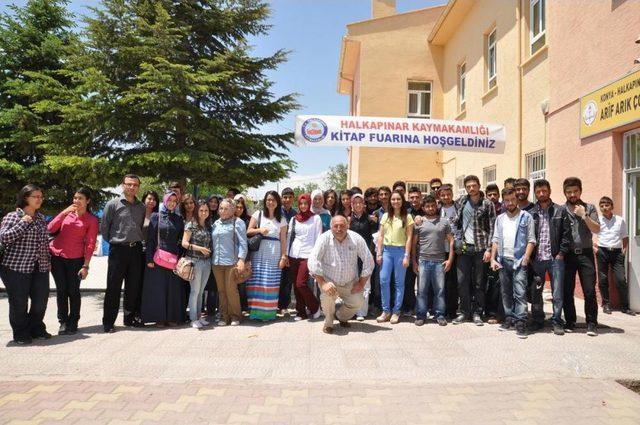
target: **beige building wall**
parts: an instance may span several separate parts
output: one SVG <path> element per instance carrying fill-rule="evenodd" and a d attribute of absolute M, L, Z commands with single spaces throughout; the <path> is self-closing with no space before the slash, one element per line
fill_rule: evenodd
<path fill-rule="evenodd" d="M 351 95 L 351 114 L 365 116 L 406 117 L 408 113 L 408 81 L 429 81 L 432 85 L 431 116 L 435 118 L 442 118 L 442 99 L 441 84 L 427 40 L 428 34 L 445 7 L 435 7 L 406 13 L 386 16 L 348 25 L 343 48 L 339 81 L 339 92 Z M 391 185 L 398 180 L 417 182 L 427 182 L 434 177 L 441 177 L 440 157 L 437 151 L 418 149 L 388 148 L 365 148 L 351 147 L 349 154 L 348 186 L 357 185 L 364 188 L 371 186 Z"/>
<path fill-rule="evenodd" d="M 444 96 L 444 119 L 451 119 L 497 123 L 505 126 L 507 139 L 504 155 L 477 153 L 443 152 L 443 179 L 455 185 L 456 177 L 473 174 L 479 177 L 484 187 L 483 170 L 494 165 L 496 169 L 496 181 L 500 187 L 507 177 L 520 177 L 525 175 L 526 167 L 525 154 L 544 148 L 547 137 L 545 118 L 541 107 L 548 98 L 548 65 L 546 48 L 530 58 L 528 54 L 528 2 L 524 2 L 522 8 L 519 0 L 490 0 L 466 1 L 449 2 L 450 12 L 436 32 L 431 34 L 431 44 L 443 46 L 443 59 L 441 68 Z M 487 63 L 486 38 L 495 27 L 497 38 L 497 85 L 489 90 L 487 75 Z M 466 108 L 461 112 L 459 104 L 459 68 L 463 62 L 466 66 Z"/>

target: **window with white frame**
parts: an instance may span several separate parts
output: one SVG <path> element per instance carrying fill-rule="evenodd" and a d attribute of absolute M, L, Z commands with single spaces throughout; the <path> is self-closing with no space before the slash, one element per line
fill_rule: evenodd
<path fill-rule="evenodd" d="M 430 118 L 431 104 L 431 82 L 408 82 L 408 117 L 413 118 Z"/>
<path fill-rule="evenodd" d="M 546 0 L 530 0 L 530 18 L 529 22 L 530 30 L 530 40 L 531 54 L 533 54 L 546 44 L 546 25 L 545 6 Z"/>
<path fill-rule="evenodd" d="M 456 177 L 456 184 L 457 194 L 458 196 L 462 196 L 466 194 L 466 192 L 464 182 L 465 175 L 461 175 L 461 176 Z"/>
<path fill-rule="evenodd" d="M 423 195 L 429 194 L 431 190 L 430 187 L 429 183 L 425 182 L 407 182 L 406 184 L 407 188 L 407 191 L 409 191 L 411 187 L 416 187 L 420 190 Z"/>
<path fill-rule="evenodd" d="M 545 150 L 543 149 L 526 155 L 526 176 L 533 188 L 535 181 L 546 178 L 546 159 Z M 532 202 L 535 195 L 533 189 L 530 194 L 530 199 Z"/>
<path fill-rule="evenodd" d="M 485 188 L 490 184 L 495 184 L 496 182 L 496 165 L 492 165 L 492 166 L 484 168 L 483 169 L 483 187 Z"/>
<path fill-rule="evenodd" d="M 486 46 L 487 74 L 487 89 L 493 88 L 497 83 L 497 50 L 496 29 L 493 29 L 486 39 Z"/>
<path fill-rule="evenodd" d="M 459 111 L 461 112 L 465 110 L 466 103 L 466 63 L 463 63 L 458 66 L 458 99 Z"/>

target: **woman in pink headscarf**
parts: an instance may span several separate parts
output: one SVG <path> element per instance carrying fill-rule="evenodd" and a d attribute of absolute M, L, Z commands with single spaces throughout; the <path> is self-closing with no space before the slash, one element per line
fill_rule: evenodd
<path fill-rule="evenodd" d="M 173 273 L 173 269 L 156 257 L 156 252 L 161 249 L 165 254 L 179 256 L 184 225 L 184 219 L 179 215 L 174 213 L 179 201 L 176 193 L 168 192 L 163 199 L 164 209 L 151 215 L 148 230 L 145 250 L 147 267 L 145 272 L 142 299 L 141 317 L 144 322 L 155 322 L 157 327 L 174 326 L 185 322 L 185 298 L 184 283 L 178 276 Z"/>
<path fill-rule="evenodd" d="M 322 222 L 319 216 L 314 214 L 311 210 L 311 198 L 309 194 L 301 194 L 298 199 L 298 212 L 291 220 L 288 228 L 287 247 L 289 266 L 290 279 L 294 284 L 294 290 L 296 301 L 297 314 L 295 321 L 307 319 L 309 314 L 314 318 L 318 318 L 320 314 L 320 306 L 318 300 L 308 285 L 309 274 L 307 262 L 317 238 L 322 234 Z"/>

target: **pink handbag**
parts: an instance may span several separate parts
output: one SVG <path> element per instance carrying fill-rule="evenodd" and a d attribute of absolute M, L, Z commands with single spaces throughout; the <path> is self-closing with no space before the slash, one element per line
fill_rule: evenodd
<path fill-rule="evenodd" d="M 158 246 L 154 254 L 153 259 L 154 263 L 161 267 L 171 270 L 175 270 L 177 266 L 178 260 L 178 255 L 170 252 L 160 249 L 160 215 L 158 215 Z"/>

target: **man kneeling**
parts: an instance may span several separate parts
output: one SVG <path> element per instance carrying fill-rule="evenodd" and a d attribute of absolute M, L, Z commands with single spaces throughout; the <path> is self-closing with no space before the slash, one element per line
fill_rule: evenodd
<path fill-rule="evenodd" d="M 310 272 L 316 279 L 322 291 L 321 296 L 321 304 L 325 317 L 323 332 L 332 334 L 334 317 L 336 315 L 342 327 L 350 327 L 348 322 L 358 310 L 364 301 L 363 290 L 368 277 L 372 274 L 374 264 L 372 255 L 364 239 L 355 232 L 348 230 L 347 220 L 344 216 L 338 215 L 331 219 L 331 231 L 323 233 L 317 240 L 308 260 L 308 265 Z M 342 306 L 336 313 L 335 304 L 338 297 L 342 299 Z M 362 271 L 358 273 L 360 261 Z"/>

